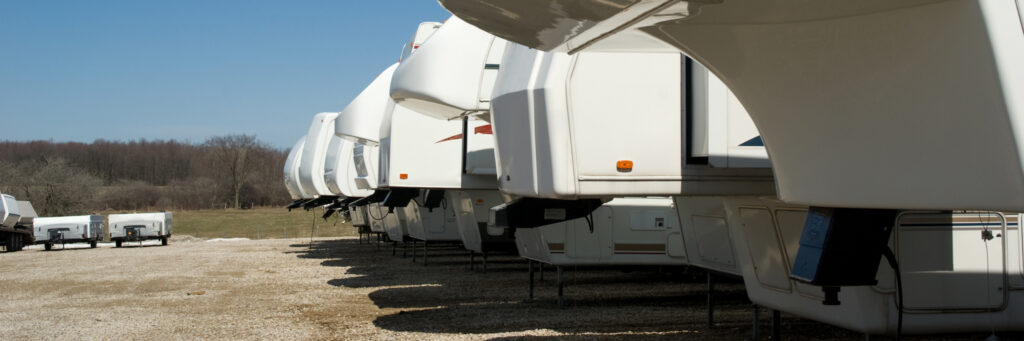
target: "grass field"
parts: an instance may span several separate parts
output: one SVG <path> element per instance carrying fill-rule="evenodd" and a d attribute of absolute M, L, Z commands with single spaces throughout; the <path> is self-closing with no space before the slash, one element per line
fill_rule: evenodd
<path fill-rule="evenodd" d="M 273 207 L 241 210 L 237 209 L 178 211 L 173 212 L 174 220 L 174 235 L 188 235 L 201 238 L 235 238 L 239 237 L 253 239 L 309 237 L 313 233 L 319 237 L 355 236 L 356 233 L 352 225 L 336 215 L 325 220 L 321 218 L 323 210 L 307 211 L 300 209 L 289 211 L 283 208 Z"/>

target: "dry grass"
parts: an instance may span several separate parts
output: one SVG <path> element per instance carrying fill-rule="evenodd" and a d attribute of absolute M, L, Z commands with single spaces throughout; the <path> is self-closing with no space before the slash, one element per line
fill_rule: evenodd
<path fill-rule="evenodd" d="M 326 220 L 320 218 L 324 212 L 320 209 L 309 211 L 298 209 L 290 211 L 283 208 L 272 207 L 240 210 L 230 209 L 179 211 L 174 212 L 174 235 L 188 235 L 201 238 L 248 238 L 253 239 L 310 237 L 311 233 L 319 237 L 355 236 L 355 231 L 353 227 L 336 215 Z"/>
<path fill-rule="evenodd" d="M 538 283 L 536 300 L 527 300 L 526 262 L 511 255 L 490 257 L 488 272 L 468 271 L 466 252 L 453 246 L 432 248 L 429 267 L 392 254 L 390 248 L 360 243 L 354 238 L 332 239 L 286 239 L 210 242 L 177 236 L 169 246 L 28 251 L 0 254 L 0 333 L 6 339 L 50 339 L 54 338 L 117 339 L 511 339 L 534 338 L 575 339 L 750 339 L 752 310 L 739 281 L 718 284 L 715 327 L 706 326 L 704 275 L 700 270 L 623 268 L 615 269 L 580 268 L 566 270 L 567 309 L 558 309 L 552 270 Z M 783 314 L 783 337 L 795 340 L 861 339 L 861 335 Z M 942 339 L 980 339 L 987 335 L 953 336 Z M 763 313 L 761 322 L 767 335 L 769 314 Z"/>

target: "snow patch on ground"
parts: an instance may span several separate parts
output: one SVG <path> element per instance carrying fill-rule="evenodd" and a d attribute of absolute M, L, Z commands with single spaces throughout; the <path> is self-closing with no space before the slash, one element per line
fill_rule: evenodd
<path fill-rule="evenodd" d="M 247 238 L 212 238 L 214 239 L 209 239 L 205 241 L 208 242 L 219 242 L 226 241 L 224 242 L 235 241 L 248 241 L 251 239 Z"/>

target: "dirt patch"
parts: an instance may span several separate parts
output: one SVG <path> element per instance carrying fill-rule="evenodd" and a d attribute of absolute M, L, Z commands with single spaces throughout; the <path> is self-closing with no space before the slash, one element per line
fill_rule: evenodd
<path fill-rule="evenodd" d="M 89 339 L 156 338 L 194 339 L 491 339 L 546 338 L 571 339 L 750 339 L 753 311 L 739 281 L 717 283 L 715 327 L 707 327 L 705 273 L 694 268 L 566 268 L 566 309 L 557 309 L 554 270 L 548 267 L 543 281 L 538 281 L 534 299 L 529 301 L 526 262 L 511 255 L 490 256 L 487 272 L 468 270 L 468 254 L 455 246 L 431 246 L 429 266 L 422 266 L 422 255 L 415 262 L 387 245 L 361 244 L 355 239 L 310 239 L 306 238 L 207 243 L 190 240 L 165 246 L 89 249 L 45 252 L 36 250 L 0 254 L 0 334 L 6 339 L 82 338 Z M 782 335 L 787 339 L 860 339 L 862 335 L 783 314 Z M 764 337 L 769 332 L 769 314 L 764 312 L 760 321 Z M 948 338 L 979 339 L 987 335 L 944 336 Z"/>

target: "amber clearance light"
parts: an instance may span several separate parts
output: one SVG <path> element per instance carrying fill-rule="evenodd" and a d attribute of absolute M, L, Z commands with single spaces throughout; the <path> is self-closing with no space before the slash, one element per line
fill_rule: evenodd
<path fill-rule="evenodd" d="M 629 172 L 632 170 L 633 166 L 633 162 L 630 160 L 621 160 L 617 161 L 616 166 L 617 170 L 621 172 Z"/>

